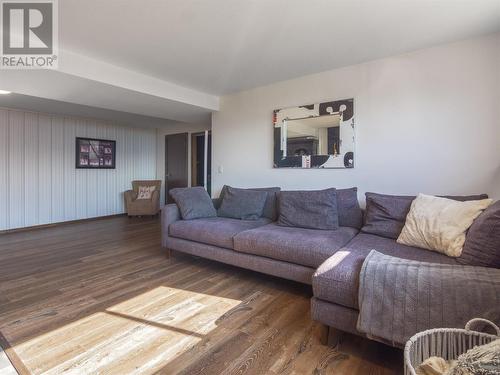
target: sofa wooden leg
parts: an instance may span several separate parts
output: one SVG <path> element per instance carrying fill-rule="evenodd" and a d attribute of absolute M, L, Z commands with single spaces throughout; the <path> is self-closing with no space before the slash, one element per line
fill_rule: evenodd
<path fill-rule="evenodd" d="M 332 348 L 337 348 L 340 346 L 343 334 L 343 331 L 337 329 L 329 326 L 327 332 L 325 336 L 322 340 L 322 343 Z"/>
<path fill-rule="evenodd" d="M 166 249 L 166 253 L 168 259 L 169 258 L 171 257 L 171 250 L 170 249 Z"/>

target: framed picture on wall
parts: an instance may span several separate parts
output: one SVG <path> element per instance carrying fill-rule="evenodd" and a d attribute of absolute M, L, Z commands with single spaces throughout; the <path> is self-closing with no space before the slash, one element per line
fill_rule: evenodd
<path fill-rule="evenodd" d="M 76 137 L 76 168 L 83 169 L 116 169 L 116 141 L 110 140 L 84 138 Z"/>

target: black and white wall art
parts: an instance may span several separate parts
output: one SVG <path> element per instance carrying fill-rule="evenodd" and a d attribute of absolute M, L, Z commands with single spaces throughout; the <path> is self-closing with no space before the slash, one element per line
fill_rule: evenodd
<path fill-rule="evenodd" d="M 84 138 L 76 138 L 76 168 L 81 169 L 115 169 L 116 165 L 116 141 L 112 140 L 108 140 Z"/>
<path fill-rule="evenodd" d="M 274 110 L 273 115 L 274 141 L 274 168 L 354 168 L 355 138 L 354 111 L 354 99 L 346 99 L 321 103 Z"/>

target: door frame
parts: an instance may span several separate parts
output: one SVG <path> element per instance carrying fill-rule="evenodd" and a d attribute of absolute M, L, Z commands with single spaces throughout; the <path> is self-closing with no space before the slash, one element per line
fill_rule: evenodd
<path fill-rule="evenodd" d="M 205 135 L 205 131 L 196 132 L 190 133 L 190 137 L 191 149 L 190 153 L 191 157 L 190 169 L 191 181 L 191 186 L 197 186 L 197 168 L 196 162 L 197 146 L 196 137 Z M 207 133 L 211 141 L 211 134 L 212 134 L 211 130 L 207 129 Z M 211 159 L 212 155 L 207 152 L 207 157 Z M 212 170 L 207 170 L 207 174 L 211 175 L 211 171 Z M 212 144 L 209 145 L 209 151 L 212 147 Z M 208 169 L 208 164 L 206 168 Z"/>
<path fill-rule="evenodd" d="M 189 168 L 190 170 L 189 161 L 190 138 L 188 132 L 181 132 L 179 133 L 165 134 L 165 150 L 164 154 L 165 162 L 164 174 L 165 188 L 165 204 L 168 204 L 168 157 L 167 159 L 168 151 L 168 142 L 167 140 L 169 136 L 173 136 L 184 135 L 186 142 L 186 152 L 185 156 L 186 160 L 186 169 L 185 173 L 186 175 L 188 188 L 190 185 L 190 181 Z"/>

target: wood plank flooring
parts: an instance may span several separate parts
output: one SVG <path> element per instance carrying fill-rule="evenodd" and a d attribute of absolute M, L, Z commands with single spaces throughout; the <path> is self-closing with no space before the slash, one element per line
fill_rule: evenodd
<path fill-rule="evenodd" d="M 0 331 L 4 348 L 21 374 L 316 374 L 402 374 L 402 352 L 353 336 L 347 336 L 339 350 L 322 345 L 320 339 L 326 335 L 326 328 L 310 319 L 310 287 L 210 261 L 175 253 L 168 259 L 159 245 L 160 229 L 158 220 L 117 217 L 106 219 L 0 235 Z"/>

